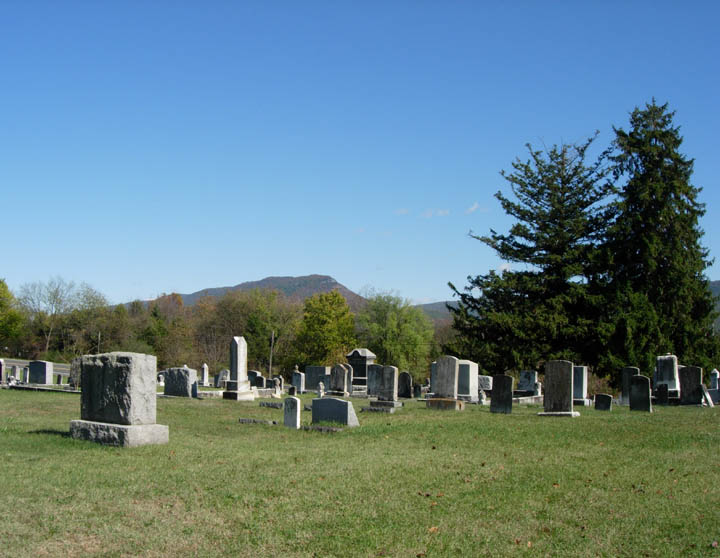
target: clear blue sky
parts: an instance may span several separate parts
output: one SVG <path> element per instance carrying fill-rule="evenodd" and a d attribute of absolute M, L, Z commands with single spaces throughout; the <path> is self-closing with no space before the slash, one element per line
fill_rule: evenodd
<path fill-rule="evenodd" d="M 183 293 L 278 275 L 329 274 L 354 291 L 370 286 L 422 302 L 450 299 L 449 280 L 464 286 L 466 277 L 500 267 L 500 259 L 466 233 L 508 229 L 509 222 L 492 194 L 507 187 L 498 173 L 526 151 L 523 145 L 580 141 L 598 129 L 602 148 L 612 139 L 612 125 L 627 127 L 629 111 L 653 98 L 671 104 L 685 139 L 683 153 L 696 159 L 694 183 L 703 187 L 705 243 L 714 258 L 720 255 L 718 132 L 720 128 L 718 2 L 426 2 L 422 1 L 230 2 L 42 2 L 6 1 L 0 7 L 0 190 L 3 213 L 0 274 L 15 292 L 25 282 L 46 280 L 53 275 L 91 284 L 115 303 L 174 291 Z M 720 279 L 720 263 L 709 269 L 709 278 Z"/>

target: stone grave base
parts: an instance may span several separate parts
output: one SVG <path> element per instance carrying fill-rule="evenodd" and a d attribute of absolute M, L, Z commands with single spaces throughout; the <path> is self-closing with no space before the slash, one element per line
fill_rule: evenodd
<path fill-rule="evenodd" d="M 474 396 L 468 395 L 458 395 L 458 399 L 462 401 L 470 403 L 477 404 L 479 400 L 478 396 L 472 397 Z"/>
<path fill-rule="evenodd" d="M 157 424 L 141 425 L 122 425 L 82 420 L 74 420 L 70 422 L 71 438 L 91 441 L 106 445 L 129 447 L 135 447 L 144 445 L 165 444 L 169 442 L 169 426 Z"/>
<path fill-rule="evenodd" d="M 542 405 L 544 402 L 544 396 L 540 395 L 539 396 L 531 395 L 533 396 L 513 397 L 513 405 L 531 405 L 535 404 Z"/>
<path fill-rule="evenodd" d="M 334 391 L 326 391 L 324 397 L 327 398 L 333 398 L 350 397 L 350 395 L 348 392 Z"/>
<path fill-rule="evenodd" d="M 277 409 L 281 409 L 283 408 L 283 404 L 284 403 L 280 402 L 261 401 L 259 404 L 260 407 L 265 407 Z"/>
<path fill-rule="evenodd" d="M 426 408 L 430 409 L 441 410 L 454 410 L 459 411 L 464 410 L 465 402 L 456 399 L 446 398 L 430 398 L 426 400 Z"/>
<path fill-rule="evenodd" d="M 538 413 L 538 416 L 555 417 L 579 417 L 581 413 L 573 411 L 574 412 L 542 412 Z"/>
<path fill-rule="evenodd" d="M 589 407 L 593 405 L 593 401 L 590 399 L 573 399 L 573 404 L 574 406 L 578 406 Z"/>
<path fill-rule="evenodd" d="M 223 392 L 221 391 L 198 391 L 197 399 L 216 398 L 222 398 L 223 396 Z"/>
<path fill-rule="evenodd" d="M 397 409 L 402 407 L 404 403 L 397 401 L 371 401 L 369 407 L 363 407 L 361 410 L 365 412 L 375 412 L 394 413 Z"/>
<path fill-rule="evenodd" d="M 256 393 L 252 391 L 223 391 L 222 394 L 223 399 L 237 401 L 252 401 L 256 398 Z"/>

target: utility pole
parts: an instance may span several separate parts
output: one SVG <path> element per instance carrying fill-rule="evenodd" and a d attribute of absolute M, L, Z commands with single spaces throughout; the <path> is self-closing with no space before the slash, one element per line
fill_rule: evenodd
<path fill-rule="evenodd" d="M 100 352 L 100 344 L 101 334 L 102 333 L 98 332 L 98 341 L 97 345 L 98 345 L 97 349 L 98 355 Z"/>
<path fill-rule="evenodd" d="M 272 380 L 272 362 L 273 358 L 274 342 L 275 337 L 274 332 L 274 330 L 272 330 L 271 339 L 271 344 L 269 360 L 269 365 L 268 378 Z"/>

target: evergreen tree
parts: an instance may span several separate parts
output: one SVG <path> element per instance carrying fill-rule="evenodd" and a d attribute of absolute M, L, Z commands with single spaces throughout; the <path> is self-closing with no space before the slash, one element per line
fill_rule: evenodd
<path fill-rule="evenodd" d="M 609 284 L 608 329 L 613 334 L 607 340 L 606 366 L 638 365 L 648 371 L 657 355 L 672 351 L 685 362 L 707 366 L 717 352 L 717 340 L 713 332 L 714 302 L 704 273 L 710 263 L 708 250 L 701 245 L 702 232 L 697 221 L 705 214 L 705 206 L 697 200 L 701 189 L 692 185 L 693 160 L 680 153 L 682 137 L 673 122 L 674 112 L 668 111 L 668 104 L 658 105 L 654 100 L 643 109 L 636 108 L 631 114 L 629 132 L 616 127 L 612 159 L 616 180 L 626 180 L 617 199 L 617 218 L 609 230 L 606 256 Z"/>
<path fill-rule="evenodd" d="M 530 157 L 527 161 L 515 160 L 512 173 L 500 173 L 510 185 L 514 200 L 498 192 L 496 196 L 506 213 L 516 219 L 507 235 L 491 230 L 488 236 L 470 235 L 494 249 L 504 261 L 522 265 L 525 269 L 468 277 L 469 285 L 461 293 L 450 283 L 451 288 L 460 299 L 458 308 L 450 308 L 458 335 L 447 349 L 451 352 L 476 360 L 487 373 L 498 373 L 508 369 L 537 365 L 538 361 L 551 358 L 566 358 L 591 363 L 596 351 L 596 326 L 601 298 L 588 287 L 596 272 L 594 254 L 609 219 L 608 208 L 602 204 L 610 189 L 605 154 L 601 154 L 594 162 L 586 164 L 587 152 L 596 137 L 591 137 L 582 144 L 554 146 L 545 151 L 534 150 L 528 145 Z"/>

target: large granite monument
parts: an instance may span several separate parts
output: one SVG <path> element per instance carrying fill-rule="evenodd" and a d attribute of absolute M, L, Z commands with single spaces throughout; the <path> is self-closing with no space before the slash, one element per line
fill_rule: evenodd
<path fill-rule="evenodd" d="M 245 400 L 254 400 L 256 394 L 252 390 L 248 379 L 247 366 L 247 344 L 245 338 L 240 336 L 232 339 L 230 346 L 230 378 L 226 383 L 226 387 L 222 398 L 236 401 Z"/>

